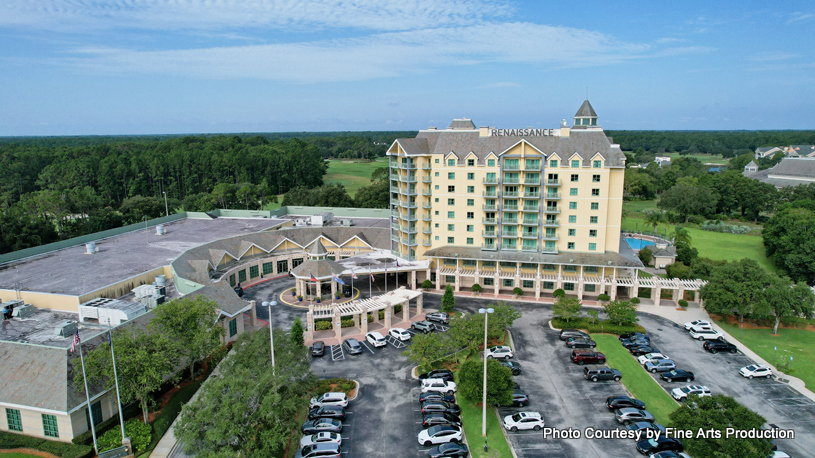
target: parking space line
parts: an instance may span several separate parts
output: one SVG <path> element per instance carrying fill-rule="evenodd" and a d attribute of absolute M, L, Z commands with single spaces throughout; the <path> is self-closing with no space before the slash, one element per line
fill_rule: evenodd
<path fill-rule="evenodd" d="M 331 353 L 332 361 L 337 361 L 344 360 L 344 353 L 341 345 L 332 345 L 331 348 Z"/>
<path fill-rule="evenodd" d="M 375 353 L 365 341 L 362 341 L 361 344 L 373 354 L 375 354 Z"/>
<path fill-rule="evenodd" d="M 403 348 L 407 345 L 404 342 L 394 337 L 389 335 L 387 339 L 388 344 L 389 343 L 397 349 Z"/>

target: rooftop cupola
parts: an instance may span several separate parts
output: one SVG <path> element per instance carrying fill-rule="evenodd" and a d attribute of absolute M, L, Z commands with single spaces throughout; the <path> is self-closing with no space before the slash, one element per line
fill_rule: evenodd
<path fill-rule="evenodd" d="M 597 115 L 593 108 L 587 99 L 586 99 L 581 106 L 575 115 L 574 120 L 574 126 L 597 126 Z"/>

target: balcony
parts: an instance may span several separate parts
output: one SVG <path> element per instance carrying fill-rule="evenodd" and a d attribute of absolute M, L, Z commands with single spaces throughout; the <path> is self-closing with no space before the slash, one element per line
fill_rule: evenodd
<path fill-rule="evenodd" d="M 516 205 L 508 205 L 506 204 L 502 206 L 503 211 L 514 211 L 512 212 L 518 211 L 518 206 Z"/>
<path fill-rule="evenodd" d="M 498 192 L 496 191 L 483 191 L 482 194 L 483 197 L 494 197 L 492 198 L 498 197 Z"/>
<path fill-rule="evenodd" d="M 431 209 L 432 207 L 430 203 L 423 203 L 422 206 L 423 209 Z"/>
<path fill-rule="evenodd" d="M 482 231 L 482 236 L 485 237 L 496 237 L 498 236 L 498 232 L 496 231 Z"/>
<path fill-rule="evenodd" d="M 559 227 L 559 221 L 555 219 L 556 220 L 552 220 L 548 219 L 543 222 L 543 226 L 546 227 Z"/>
<path fill-rule="evenodd" d="M 405 232 L 409 234 L 413 234 L 417 233 L 417 229 L 414 227 L 407 227 L 403 229 L 403 232 Z"/>
<path fill-rule="evenodd" d="M 422 221 L 429 222 L 433 221 L 430 215 L 423 215 L 422 217 Z"/>
<path fill-rule="evenodd" d="M 508 171 L 516 171 L 520 170 L 520 165 L 518 164 L 514 164 L 510 165 L 505 163 L 503 167 L 503 170 Z"/>
<path fill-rule="evenodd" d="M 406 170 L 414 170 L 417 168 L 416 164 L 410 164 L 400 163 L 398 167 L 401 169 Z"/>
<path fill-rule="evenodd" d="M 504 191 L 503 193 L 503 197 L 507 198 L 511 198 L 513 197 L 517 198 L 519 196 L 519 192 L 515 191 Z"/>
<path fill-rule="evenodd" d="M 417 207 L 417 205 L 415 201 L 413 202 L 408 202 L 406 206 L 410 209 L 416 209 Z"/>
<path fill-rule="evenodd" d="M 530 219 L 524 219 L 523 221 L 522 219 L 522 224 L 526 226 L 536 226 L 539 224 L 537 219 L 532 220 Z"/>
<path fill-rule="evenodd" d="M 559 193 L 548 193 L 544 195 L 544 198 L 550 200 L 560 200 L 561 198 L 561 194 Z"/>
<path fill-rule="evenodd" d="M 560 209 L 555 207 L 545 207 L 544 209 L 544 213 L 551 214 L 558 214 L 560 213 Z"/>
<path fill-rule="evenodd" d="M 431 246 L 431 241 L 428 239 L 424 239 L 422 243 L 423 246 L 427 247 Z"/>
<path fill-rule="evenodd" d="M 398 243 L 400 241 L 400 237 L 398 235 L 394 235 L 392 234 L 391 236 L 391 240 Z"/>
<path fill-rule="evenodd" d="M 542 240 L 547 241 L 557 241 L 560 239 L 555 235 L 550 236 L 548 235 L 543 235 L 542 238 Z"/>
<path fill-rule="evenodd" d="M 502 245 L 501 248 L 501 250 L 508 251 L 517 251 L 518 249 L 517 245 Z"/>
<path fill-rule="evenodd" d="M 404 180 L 407 181 L 409 183 L 416 183 L 417 181 L 417 179 L 415 175 L 413 175 L 406 178 L 408 179 Z"/>
<path fill-rule="evenodd" d="M 491 251 L 497 250 L 497 246 L 493 244 L 482 244 L 481 248 L 482 250 Z"/>
<path fill-rule="evenodd" d="M 523 198 L 528 199 L 536 199 L 540 198 L 541 194 L 538 192 L 526 192 L 523 194 Z"/>
<path fill-rule="evenodd" d="M 431 234 L 431 229 L 429 228 L 423 228 L 422 231 L 423 234 L 429 234 L 427 235 Z"/>
<path fill-rule="evenodd" d="M 486 184 L 494 183 L 498 183 L 498 181 L 497 177 L 487 177 L 483 178 L 482 182 Z"/>
<path fill-rule="evenodd" d="M 541 248 L 540 252 L 544 254 L 558 254 L 558 250 L 555 248 L 549 248 L 543 247 L 545 248 Z"/>
<path fill-rule="evenodd" d="M 524 184 L 527 185 L 539 185 L 541 181 L 540 182 L 540 178 L 525 178 L 524 180 Z"/>
<path fill-rule="evenodd" d="M 537 171 L 541 170 L 541 164 L 539 163 L 536 165 L 524 164 L 524 170 L 533 171 Z"/>
<path fill-rule="evenodd" d="M 548 186 L 559 186 L 562 184 L 560 179 L 547 179 L 545 184 Z"/>
<path fill-rule="evenodd" d="M 516 184 L 520 183 L 519 178 L 517 177 L 505 177 L 503 181 L 503 183 L 508 184 Z"/>
<path fill-rule="evenodd" d="M 489 211 L 493 211 L 497 210 L 497 206 L 494 204 L 486 204 L 482 205 L 482 210 Z"/>
<path fill-rule="evenodd" d="M 537 240 L 538 237 L 538 233 L 533 233 L 523 232 L 521 237 L 524 239 L 533 239 Z"/>
<path fill-rule="evenodd" d="M 488 218 L 484 217 L 486 218 L 482 218 L 482 223 L 486 223 L 495 224 L 496 222 L 496 218 Z"/>
<path fill-rule="evenodd" d="M 422 164 L 421 168 L 423 169 L 421 170 L 431 170 L 432 168 L 431 164 L 425 164 L 427 163 L 423 164 Z"/>
<path fill-rule="evenodd" d="M 538 252 L 537 247 L 527 246 L 523 246 L 521 250 L 521 251 L 526 252 Z"/>
<path fill-rule="evenodd" d="M 502 238 L 518 238 L 519 234 L 516 232 L 502 232 L 501 235 Z"/>
<path fill-rule="evenodd" d="M 397 199 L 391 199 L 391 205 L 398 206 L 399 204 L 399 200 Z"/>
<path fill-rule="evenodd" d="M 432 195 L 431 191 L 429 190 L 422 190 L 421 194 L 424 196 L 428 196 L 428 197 Z"/>
<path fill-rule="evenodd" d="M 534 207 L 530 206 L 524 206 L 523 208 L 523 212 L 536 213 L 539 211 L 539 207 L 535 206 Z"/>
<path fill-rule="evenodd" d="M 431 178 L 429 176 L 425 176 L 422 178 L 422 182 L 424 183 L 428 183 L 428 184 L 432 182 Z"/>
<path fill-rule="evenodd" d="M 501 224 L 506 225 L 516 225 L 518 224 L 518 220 L 516 219 L 503 219 L 501 223 Z"/>
<path fill-rule="evenodd" d="M 414 239 L 410 239 L 412 240 L 408 240 L 407 245 L 410 246 L 417 246 L 418 244 L 416 240 Z"/>

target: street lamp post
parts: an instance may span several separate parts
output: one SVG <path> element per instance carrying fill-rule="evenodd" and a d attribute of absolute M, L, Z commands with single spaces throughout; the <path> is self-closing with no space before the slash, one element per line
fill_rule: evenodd
<path fill-rule="evenodd" d="M 272 317 L 271 312 L 272 314 L 272 307 L 277 305 L 277 301 L 273 300 L 270 302 L 266 301 L 262 302 L 262 306 L 268 307 L 269 315 L 270 342 L 271 362 L 273 373 L 273 375 L 275 370 L 274 351 L 273 334 Z"/>
<path fill-rule="evenodd" d="M 485 439 L 485 449 L 486 447 L 486 427 L 487 383 L 487 359 L 486 355 L 488 330 L 487 326 L 488 322 L 488 315 L 494 312 L 494 308 L 480 308 L 478 312 L 485 315 L 484 349 L 484 359 L 483 363 L 484 367 L 483 376 L 483 394 L 482 405 L 483 409 L 482 414 L 482 435 Z"/>

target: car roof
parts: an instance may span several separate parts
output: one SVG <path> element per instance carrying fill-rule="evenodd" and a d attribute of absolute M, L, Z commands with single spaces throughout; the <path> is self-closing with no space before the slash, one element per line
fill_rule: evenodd
<path fill-rule="evenodd" d="M 632 407 L 625 407 L 625 408 L 618 409 L 620 413 L 636 413 L 641 411 L 640 409 Z"/>
<path fill-rule="evenodd" d="M 384 337 L 380 333 L 376 331 L 371 331 L 373 332 L 369 332 L 366 334 L 376 337 Z"/>
<path fill-rule="evenodd" d="M 537 412 L 518 412 L 518 413 L 521 417 L 530 418 L 534 418 L 539 419 L 541 418 L 541 414 Z"/>

